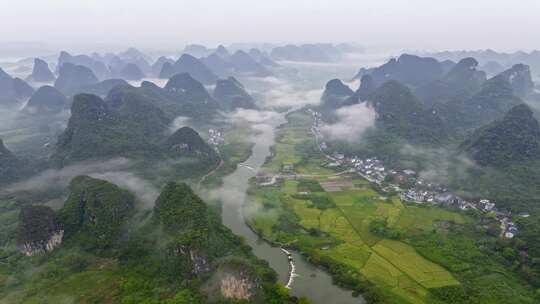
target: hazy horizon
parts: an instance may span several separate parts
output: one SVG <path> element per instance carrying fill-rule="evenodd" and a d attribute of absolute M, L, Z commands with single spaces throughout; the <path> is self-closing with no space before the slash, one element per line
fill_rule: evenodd
<path fill-rule="evenodd" d="M 52 49 L 64 48 L 68 49 L 95 48 L 112 49 L 130 46 L 148 49 L 181 49 L 185 44 L 198 43 L 211 46 L 242 42 L 299 43 L 322 42 L 352 42 L 368 47 L 420 50 L 493 49 L 500 51 L 508 51 L 540 49 L 536 31 L 540 28 L 540 1 L 524 0 L 519 2 L 479 0 L 473 2 L 464 0 L 444 1 L 413 0 L 409 1 L 359 1 L 345 0 L 289 1 L 281 0 L 258 2 L 243 0 L 219 1 L 211 0 L 189 1 L 156 0 L 151 2 L 115 0 L 105 2 L 57 0 L 53 3 L 35 0 L 21 0 L 4 5 L 10 8 L 0 11 L 0 17 L 6 26 L 0 28 L 0 43 L 38 43 Z"/>

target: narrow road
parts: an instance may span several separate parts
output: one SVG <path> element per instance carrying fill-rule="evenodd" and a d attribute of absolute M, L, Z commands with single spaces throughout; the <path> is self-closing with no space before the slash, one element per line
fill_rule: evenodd
<path fill-rule="evenodd" d="M 202 177 L 201 178 L 197 184 L 197 189 L 199 190 L 201 186 L 202 182 L 204 182 L 204 180 L 215 173 L 219 168 L 221 168 L 224 163 L 222 159 L 221 159 L 219 164 L 212 170 Z"/>

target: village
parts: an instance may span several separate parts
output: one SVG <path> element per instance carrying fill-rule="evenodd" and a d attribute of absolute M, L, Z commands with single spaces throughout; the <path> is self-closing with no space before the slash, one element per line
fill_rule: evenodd
<path fill-rule="evenodd" d="M 225 141 L 224 137 L 223 132 L 216 129 L 209 129 L 208 131 L 209 137 L 207 141 L 210 146 L 214 147 L 215 151 L 219 153 L 218 146 L 223 144 Z"/>
<path fill-rule="evenodd" d="M 321 133 L 321 127 L 323 123 L 321 119 L 321 114 L 311 109 L 307 109 L 308 113 L 313 117 L 313 123 L 311 131 L 315 137 L 317 146 L 329 161 L 326 167 L 345 169 L 358 174 L 369 181 L 378 185 L 383 191 L 388 192 L 397 193 L 402 201 L 419 204 L 427 204 L 449 208 L 457 208 L 463 211 L 470 210 L 475 210 L 484 213 L 488 213 L 492 215 L 499 221 L 501 229 L 501 236 L 505 238 L 512 238 L 518 233 L 518 229 L 516 225 L 511 219 L 511 214 L 509 211 L 497 208 L 495 203 L 487 199 L 468 200 L 455 194 L 448 190 L 445 186 L 425 180 L 415 171 L 410 169 L 394 169 L 385 167 L 384 163 L 376 157 L 362 158 L 355 156 L 349 156 L 336 152 L 329 154 L 327 145 Z M 524 212 L 517 215 L 521 217 L 530 217 L 528 213 Z"/>

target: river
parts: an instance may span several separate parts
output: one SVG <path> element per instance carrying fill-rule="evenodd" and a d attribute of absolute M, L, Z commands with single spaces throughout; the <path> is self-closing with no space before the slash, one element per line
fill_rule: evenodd
<path fill-rule="evenodd" d="M 286 285 L 289 278 L 289 262 L 287 256 L 280 248 L 272 246 L 258 237 L 247 225 L 242 212 L 245 201 L 250 178 L 254 176 L 270 154 L 270 148 L 274 143 L 274 134 L 275 128 L 286 121 L 283 114 L 278 118 L 266 123 L 252 125 L 261 133 L 253 138 L 254 145 L 251 156 L 231 174 L 225 177 L 222 186 L 213 194 L 218 196 L 223 203 L 222 221 L 228 227 L 237 235 L 242 236 L 251 247 L 258 258 L 266 260 L 273 269 L 278 273 L 280 283 Z M 365 303 L 361 297 L 353 298 L 351 292 L 333 285 L 331 276 L 324 271 L 310 264 L 299 254 L 295 252 L 291 252 L 297 275 L 291 285 L 290 294 L 295 296 L 308 298 L 313 304 L 352 304 Z"/>

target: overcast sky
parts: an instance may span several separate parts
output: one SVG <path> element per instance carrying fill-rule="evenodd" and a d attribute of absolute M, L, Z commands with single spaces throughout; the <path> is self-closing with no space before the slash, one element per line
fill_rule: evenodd
<path fill-rule="evenodd" d="M 190 43 L 210 44 L 238 42 L 356 42 L 370 46 L 375 45 L 408 49 L 464 49 L 493 48 L 499 50 L 540 49 L 540 0 L 312 0 L 95 0 L 0 0 L 0 42 L 29 42 L 39 41 L 62 46 L 86 44 L 125 45 L 147 48 L 169 48 Z"/>

